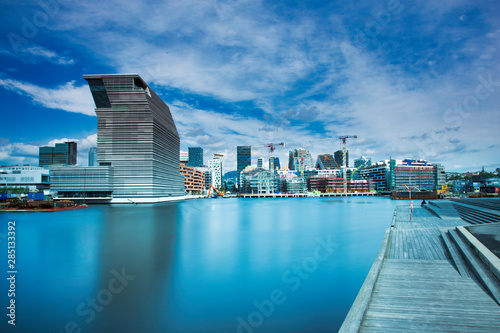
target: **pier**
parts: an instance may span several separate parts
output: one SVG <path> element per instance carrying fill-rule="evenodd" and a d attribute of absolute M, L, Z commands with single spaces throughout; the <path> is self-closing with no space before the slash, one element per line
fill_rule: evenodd
<path fill-rule="evenodd" d="M 448 331 L 461 332 L 499 332 L 500 314 L 500 222 L 500 199 L 466 199 L 433 201 L 423 207 L 414 207 L 410 223 L 410 207 L 401 206 L 396 209 L 391 227 L 387 230 L 377 257 L 339 332 L 405 332 L 409 331 L 422 332 Z"/>
<path fill-rule="evenodd" d="M 378 194 L 375 192 L 349 192 L 345 193 L 339 192 L 341 193 L 320 193 L 316 194 L 306 193 L 283 193 L 261 194 L 240 194 L 239 197 L 244 198 L 290 198 L 321 197 L 333 197 L 368 196 L 375 196 Z"/>

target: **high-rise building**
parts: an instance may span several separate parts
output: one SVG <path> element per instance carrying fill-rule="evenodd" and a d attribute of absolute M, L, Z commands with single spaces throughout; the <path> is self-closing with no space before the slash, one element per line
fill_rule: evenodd
<path fill-rule="evenodd" d="M 39 166 L 42 167 L 48 166 L 54 164 L 54 147 L 44 146 L 40 147 L 39 148 Z"/>
<path fill-rule="evenodd" d="M 84 79 L 88 82 L 96 107 L 95 111 L 98 118 L 98 150 L 97 159 L 100 166 L 112 166 L 112 193 L 113 199 L 121 198 L 124 202 L 129 198 L 137 198 L 139 202 L 155 202 L 167 197 L 184 195 L 184 180 L 180 172 L 180 164 L 179 160 L 180 144 L 179 136 L 173 119 L 168 107 L 146 83 L 136 74 L 112 74 L 110 75 L 85 75 Z"/>
<path fill-rule="evenodd" d="M 219 190 L 222 186 L 222 167 L 223 155 L 219 154 L 214 154 L 214 156 L 208 163 L 208 167 L 211 171 L 211 185 Z"/>
<path fill-rule="evenodd" d="M 368 167 L 372 165 L 372 163 L 371 158 L 368 158 L 364 156 L 363 156 L 359 158 L 354 160 L 354 168 L 364 167 Z"/>
<path fill-rule="evenodd" d="M 343 150 L 339 150 L 335 152 L 334 155 L 335 160 L 339 166 L 340 167 L 344 166 L 343 165 Z M 346 167 L 349 167 L 349 153 L 347 149 L 346 152 Z"/>
<path fill-rule="evenodd" d="M 257 161 L 257 168 L 263 168 L 264 160 L 264 158 L 263 157 L 259 157 Z"/>
<path fill-rule="evenodd" d="M 318 157 L 315 168 L 319 170 L 326 170 L 339 169 L 340 167 L 337 163 L 332 154 L 324 154 L 322 155 L 318 155 Z"/>
<path fill-rule="evenodd" d="M 279 157 L 271 156 L 269 160 L 269 170 L 272 171 L 276 170 L 277 169 L 279 170 L 281 168 L 280 163 Z"/>
<path fill-rule="evenodd" d="M 56 143 L 54 147 L 49 147 L 45 146 L 39 148 L 39 167 L 47 166 L 56 164 L 63 165 L 75 165 L 77 162 L 77 142 L 65 142 L 63 143 Z"/>
<path fill-rule="evenodd" d="M 200 147 L 188 147 L 188 161 L 187 166 L 194 167 L 199 167 L 203 165 L 203 149 Z"/>
<path fill-rule="evenodd" d="M 77 142 L 65 142 L 63 143 L 56 143 L 54 149 L 54 164 L 62 164 L 73 165 L 77 164 Z"/>
<path fill-rule="evenodd" d="M 186 165 L 187 165 L 188 161 L 189 161 L 189 157 L 188 152 L 186 152 L 180 151 L 180 163 L 182 163 Z"/>
<path fill-rule="evenodd" d="M 314 166 L 313 160 L 309 151 L 306 150 L 301 148 L 302 149 L 296 149 L 293 151 L 289 151 L 289 168 L 290 170 L 303 172 L 307 170 L 309 168 L 313 168 Z"/>
<path fill-rule="evenodd" d="M 244 168 L 250 165 L 251 165 L 251 146 L 237 146 L 237 168 L 238 176 Z"/>
<path fill-rule="evenodd" d="M 97 157 L 97 147 L 92 147 L 89 149 L 88 160 L 88 166 L 98 166 Z"/>

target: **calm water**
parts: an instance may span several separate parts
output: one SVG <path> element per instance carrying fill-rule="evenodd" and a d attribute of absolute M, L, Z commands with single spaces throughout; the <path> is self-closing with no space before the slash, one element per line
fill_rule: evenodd
<path fill-rule="evenodd" d="M 386 228 L 390 226 L 395 206 L 402 203 L 383 198 L 352 198 L 236 199 L 191 200 L 186 202 L 149 205 L 92 206 L 85 210 L 51 213 L 34 213 L 0 214 L 1 259 L 2 276 L 7 276 L 6 234 L 8 220 L 15 220 L 17 241 L 16 326 L 7 325 L 8 286 L 4 277 L 0 283 L 2 304 L 0 331 L 7 332 L 111 332 L 337 332 L 376 256 Z"/>

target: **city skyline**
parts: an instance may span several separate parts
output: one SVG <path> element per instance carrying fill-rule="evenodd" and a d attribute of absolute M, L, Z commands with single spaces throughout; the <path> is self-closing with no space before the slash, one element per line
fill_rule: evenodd
<path fill-rule="evenodd" d="M 339 141 L 318 141 L 322 138 L 356 134 L 360 138 L 347 142 L 351 162 L 363 155 L 374 160 L 414 158 L 443 163 L 447 171 L 495 170 L 499 166 L 500 74 L 497 69 L 500 40 L 499 5 L 492 0 L 476 4 L 460 1 L 442 3 L 399 1 L 351 4 L 310 2 L 299 5 L 264 2 L 227 4 L 219 1 L 200 3 L 193 1 L 161 3 L 153 15 L 143 1 L 102 3 L 98 14 L 93 2 L 70 4 L 53 0 L 34 5 L 12 2 L 1 4 L 5 16 L 0 43 L 0 98 L 3 103 L 5 124 L 0 140 L 0 164 L 38 164 L 38 147 L 68 141 L 78 142 L 78 164 L 86 166 L 89 148 L 96 146 L 97 121 L 91 96 L 82 73 L 138 73 L 158 94 L 170 108 L 180 136 L 182 152 L 191 147 L 203 147 L 205 156 L 224 154 L 224 171 L 236 170 L 236 147 L 286 142 L 287 148 L 278 147 L 272 154 L 286 162 L 290 149 L 307 148 L 315 160 L 319 154 L 332 154 L 340 148 Z M 252 165 L 259 156 L 270 157 L 266 148 L 252 149 Z M 130 29 L 124 23 L 133 21 L 144 28 L 136 31 Z M 142 37 L 145 32 L 151 37 L 146 41 Z"/>

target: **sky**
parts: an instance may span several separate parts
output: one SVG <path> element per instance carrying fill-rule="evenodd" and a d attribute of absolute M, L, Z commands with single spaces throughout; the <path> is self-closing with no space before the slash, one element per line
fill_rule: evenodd
<path fill-rule="evenodd" d="M 492 171 L 500 166 L 500 19 L 499 1 L 423 0 L 355 1 L 268 1 L 252 0 L 218 1 L 214 0 L 150 1 L 83 1 L 53 0 L 31 1 L 3 0 L 0 5 L 0 96 L 2 115 L 0 138 L 0 165 L 38 164 L 38 147 L 71 140 L 78 141 L 78 164 L 87 165 L 88 148 L 97 145 L 97 120 L 94 103 L 83 74 L 138 73 L 170 108 L 181 139 L 181 151 L 193 146 L 202 146 L 206 165 L 213 153 L 224 153 L 224 172 L 236 170 L 236 146 L 284 142 L 286 146 L 277 148 L 273 154 L 287 163 L 289 149 L 308 148 L 315 160 L 318 154 L 332 154 L 340 148 L 340 135 L 358 135 L 358 139 L 347 139 L 350 161 L 363 155 L 373 160 L 415 158 L 443 164 L 447 171 Z M 252 153 L 253 165 L 259 157 L 269 157 L 267 148 L 253 148 Z"/>

